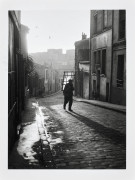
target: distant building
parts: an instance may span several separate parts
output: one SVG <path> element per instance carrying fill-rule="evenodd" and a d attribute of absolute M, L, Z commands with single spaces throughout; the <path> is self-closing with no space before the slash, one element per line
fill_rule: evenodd
<path fill-rule="evenodd" d="M 47 52 L 43 52 L 31 53 L 30 54 L 34 61 L 36 63 L 50 67 L 50 66 L 58 72 L 59 72 L 58 75 L 59 73 L 60 80 L 62 83 L 63 77 L 63 75 L 65 71 L 74 71 L 74 65 L 75 51 L 76 50 L 72 49 L 67 50 L 65 54 L 62 53 L 62 49 L 48 49 L 48 51 Z"/>
<path fill-rule="evenodd" d="M 45 66 L 45 78 L 44 82 L 45 90 L 45 94 L 51 94 L 59 91 L 60 89 L 60 79 L 59 72 L 57 70 L 53 69 L 52 65 L 48 65 L 50 66 Z"/>
<path fill-rule="evenodd" d="M 85 34 L 82 34 L 82 40 L 78 41 L 75 42 L 75 95 L 84 98 L 89 99 L 89 82 L 90 78 L 89 75 L 90 59 L 89 54 L 90 56 L 90 49 L 89 38 L 87 38 Z"/>
<path fill-rule="evenodd" d="M 62 49 L 48 49 L 47 53 L 53 55 L 53 54 L 56 55 L 54 54 L 61 55 L 62 53 Z"/>
<path fill-rule="evenodd" d="M 44 85 L 44 77 L 45 79 L 44 74 L 44 68 L 45 70 L 44 66 L 40 65 L 41 64 L 34 63 L 34 70 L 31 75 L 30 77 L 29 75 L 29 84 L 28 82 L 29 86 L 29 90 L 30 96 L 43 96 L 45 92 Z"/>
<path fill-rule="evenodd" d="M 42 65 L 40 64 L 34 63 L 34 70 L 29 77 L 29 86 L 30 96 L 42 96 L 42 97 L 56 92 L 60 90 L 60 81 L 59 72 L 57 70 L 53 69 L 52 65 Z"/>
<path fill-rule="evenodd" d="M 92 89 L 91 93 L 91 97 L 102 101 L 106 101 L 118 104 L 122 104 L 125 105 L 126 101 L 126 51 L 125 28 L 125 11 L 123 10 L 92 10 L 91 12 L 90 33 L 91 55 L 91 89 Z"/>
<path fill-rule="evenodd" d="M 46 52 L 38 52 L 34 53 L 29 53 L 29 54 L 32 58 L 34 62 L 34 63 L 38 63 L 39 64 L 44 65 L 44 64 L 46 57 Z"/>

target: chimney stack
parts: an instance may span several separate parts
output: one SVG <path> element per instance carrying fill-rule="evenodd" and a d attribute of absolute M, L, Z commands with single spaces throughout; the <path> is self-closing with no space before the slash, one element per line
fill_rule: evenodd
<path fill-rule="evenodd" d="M 82 32 L 82 40 L 86 39 L 87 37 L 87 35 L 86 34 Z"/>

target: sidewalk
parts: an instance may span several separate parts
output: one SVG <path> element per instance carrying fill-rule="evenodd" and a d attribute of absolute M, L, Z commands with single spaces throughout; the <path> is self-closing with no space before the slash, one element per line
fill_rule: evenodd
<path fill-rule="evenodd" d="M 74 96 L 73 98 L 75 101 L 82 102 L 97 106 L 108 109 L 123 113 L 126 113 L 126 106 L 121 105 L 113 104 L 106 102 L 95 100 L 89 100 L 82 98 L 78 98 Z"/>
<path fill-rule="evenodd" d="M 8 166 L 9 169 L 49 169 L 53 168 L 54 170 L 54 164 L 53 162 L 51 153 L 49 143 L 47 140 L 47 135 L 43 120 L 43 118 L 39 107 L 37 102 L 35 98 L 29 98 L 27 106 L 23 114 L 21 126 L 21 130 L 19 138 L 16 142 L 9 157 Z"/>

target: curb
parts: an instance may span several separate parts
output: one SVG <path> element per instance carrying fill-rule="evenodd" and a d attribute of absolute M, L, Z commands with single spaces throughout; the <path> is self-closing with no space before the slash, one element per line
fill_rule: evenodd
<path fill-rule="evenodd" d="M 72 98 L 75 100 L 73 101 L 82 102 L 88 104 L 89 104 L 103 108 L 111 110 L 125 114 L 126 114 L 126 110 L 123 109 L 119 109 L 111 107 L 105 105 L 97 104 L 83 100 L 77 100 L 76 98 Z"/>
<path fill-rule="evenodd" d="M 38 107 L 36 107 L 36 110 L 37 112 L 40 117 L 39 119 L 41 120 L 37 121 L 38 130 L 40 138 L 41 146 L 41 150 L 43 159 L 44 167 L 47 169 L 56 169 L 56 166 L 54 162 L 50 147 L 49 143 L 48 138 L 47 130 L 43 122 L 43 118 L 41 113 L 40 112 Z"/>

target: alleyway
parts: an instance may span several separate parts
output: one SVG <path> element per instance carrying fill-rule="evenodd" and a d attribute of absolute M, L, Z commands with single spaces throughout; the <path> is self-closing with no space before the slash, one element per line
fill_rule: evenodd
<path fill-rule="evenodd" d="M 45 98 L 41 98 L 35 99 L 36 113 L 35 111 L 36 121 L 42 121 L 45 128 L 45 132 L 47 139 L 49 143 L 49 147 L 45 146 L 47 149 L 42 146 L 40 146 L 39 138 L 35 129 L 34 131 L 34 120 L 33 127 L 31 137 L 36 136 L 36 141 L 39 142 L 35 144 L 36 154 L 38 160 L 36 160 L 37 163 L 35 167 L 29 164 L 26 168 L 45 168 L 44 163 L 44 159 L 47 159 L 47 162 L 51 165 L 47 165 L 46 168 L 67 169 L 121 169 L 126 168 L 126 116 L 125 114 L 110 110 L 88 104 L 82 102 L 78 102 L 74 101 L 73 106 L 73 112 L 65 111 L 63 108 L 63 96 L 61 92 L 59 94 Z M 11 163 L 9 163 L 9 168 L 18 168 L 18 165 L 14 163 L 14 166 L 11 159 Z M 40 124 L 41 123 L 37 122 L 40 136 L 40 137 L 44 135 L 41 132 Z M 37 114 L 37 107 L 39 109 Z M 24 137 L 28 139 L 28 136 Z M 24 168 L 22 166 L 19 168 Z M 40 116 L 38 117 L 38 113 Z M 34 149 L 31 150 L 34 151 Z"/>

